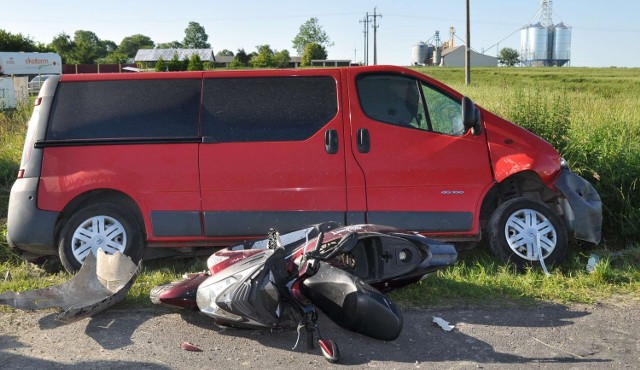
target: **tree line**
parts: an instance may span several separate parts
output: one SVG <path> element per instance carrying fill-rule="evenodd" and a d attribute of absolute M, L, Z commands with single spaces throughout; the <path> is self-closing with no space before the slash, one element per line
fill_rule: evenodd
<path fill-rule="evenodd" d="M 47 52 L 54 52 L 60 55 L 64 64 L 124 64 L 133 59 L 139 49 L 206 49 L 211 48 L 205 28 L 197 22 L 188 22 L 182 41 L 174 41 L 163 43 L 155 43 L 148 35 L 136 34 L 124 37 L 118 45 L 113 41 L 100 39 L 94 32 L 86 30 L 77 30 L 72 36 L 63 32 L 56 35 L 50 43 L 44 44 L 20 33 L 16 34 L 0 29 L 0 51 Z M 301 65 L 311 65 L 312 59 L 326 59 L 328 54 L 326 48 L 334 45 L 315 16 L 300 26 L 299 32 L 292 41 L 293 47 L 301 58 Z M 242 47 L 235 53 L 226 49 L 219 51 L 215 56 L 229 56 L 234 58 L 230 64 L 232 68 L 250 67 L 255 68 L 287 68 L 291 59 L 288 50 L 274 50 L 267 44 L 256 46 L 256 51 L 248 53 Z M 196 55 L 188 60 L 180 61 L 176 55 L 169 61 L 159 60 L 156 64 L 156 70 L 199 70 L 211 68 Z"/>

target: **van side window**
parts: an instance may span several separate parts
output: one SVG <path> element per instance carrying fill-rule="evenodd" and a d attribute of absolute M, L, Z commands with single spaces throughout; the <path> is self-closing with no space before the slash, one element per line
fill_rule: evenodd
<path fill-rule="evenodd" d="M 204 80 L 202 122 L 204 139 L 218 142 L 285 141 L 305 140 L 317 132 L 336 116 L 338 108 L 337 103 L 336 80 L 327 76 L 314 76 L 310 77 L 262 77 L 212 78 Z"/>
<path fill-rule="evenodd" d="M 464 135 L 464 128 L 461 115 L 461 103 L 424 83 L 410 77 L 394 75 L 376 74 L 358 76 L 357 85 L 359 98 L 361 106 L 365 114 L 375 120 L 391 124 L 451 135 Z"/>
<path fill-rule="evenodd" d="M 423 83 L 422 89 L 426 102 L 431 125 L 434 132 L 457 136 L 465 134 L 465 130 L 462 118 L 461 107 L 461 102 L 450 97 L 438 91 Z"/>
<path fill-rule="evenodd" d="M 391 75 L 365 75 L 358 78 L 357 83 L 359 98 L 361 106 L 365 114 L 371 118 L 380 121 L 391 124 L 424 129 L 428 129 L 424 107 L 416 80 L 411 78 Z"/>
<path fill-rule="evenodd" d="M 103 139 L 164 138 L 198 137 L 198 121 L 201 79 L 168 79 L 166 80 L 132 80 L 76 82 L 60 83 L 52 109 L 51 118 L 45 140 Z"/>

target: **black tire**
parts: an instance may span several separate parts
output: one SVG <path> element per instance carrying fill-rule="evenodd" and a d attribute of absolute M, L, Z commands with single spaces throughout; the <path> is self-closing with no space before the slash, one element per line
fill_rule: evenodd
<path fill-rule="evenodd" d="M 565 257 L 568 249 L 568 240 L 567 231 L 561 219 L 548 207 L 543 203 L 525 198 L 515 198 L 502 203 L 492 214 L 488 224 L 489 246 L 492 253 L 508 263 L 512 263 L 519 268 L 539 264 L 539 259 L 537 254 L 538 234 L 540 238 L 540 245 L 545 264 L 549 266 L 557 264 Z"/>
<path fill-rule="evenodd" d="M 59 255 L 63 266 L 69 273 L 74 273 L 79 270 L 88 253 L 101 248 L 108 254 L 120 252 L 130 257 L 136 265 L 140 260 L 144 249 L 144 239 L 140 226 L 135 222 L 135 218 L 126 209 L 111 203 L 98 203 L 79 209 L 64 224 L 58 241 Z"/>

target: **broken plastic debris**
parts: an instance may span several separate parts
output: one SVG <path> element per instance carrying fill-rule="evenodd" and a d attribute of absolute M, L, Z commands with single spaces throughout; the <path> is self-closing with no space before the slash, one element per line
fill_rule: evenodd
<path fill-rule="evenodd" d="M 58 308 L 64 311 L 55 316 L 58 321 L 68 323 L 91 316 L 108 308 L 121 301 L 126 295 L 142 268 L 142 261 L 136 266 L 128 256 L 120 253 L 109 255 L 98 248 L 97 257 L 89 253 L 83 265 L 75 276 L 70 280 L 58 285 L 46 288 L 20 292 L 6 292 L 0 295 L 0 304 L 9 305 L 19 309 L 33 310 L 51 308 Z"/>
<path fill-rule="evenodd" d="M 198 347 L 188 342 L 184 342 L 180 345 L 183 350 L 195 352 L 202 352 L 202 350 Z"/>
<path fill-rule="evenodd" d="M 433 322 L 440 326 L 443 330 L 448 331 L 450 331 L 454 329 L 456 327 L 448 324 L 450 323 L 446 321 L 439 317 L 433 317 Z"/>
<path fill-rule="evenodd" d="M 600 260 L 598 256 L 594 254 L 591 254 L 588 260 L 587 267 L 586 265 L 586 269 L 589 273 L 593 273 L 595 271 L 597 264 L 598 266 L 599 260 Z"/>
<path fill-rule="evenodd" d="M 547 268 L 542 254 L 542 250 L 540 246 L 540 241 L 541 237 L 540 233 L 537 233 L 537 237 L 535 247 L 536 245 L 536 253 L 538 257 L 538 259 L 544 272 L 547 277 L 551 276 L 551 274 L 549 273 Z"/>

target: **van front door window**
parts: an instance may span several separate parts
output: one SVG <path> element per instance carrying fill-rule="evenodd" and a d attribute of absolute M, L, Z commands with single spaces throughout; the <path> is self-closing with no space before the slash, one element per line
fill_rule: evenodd
<path fill-rule="evenodd" d="M 395 125 L 419 129 L 432 132 L 456 136 L 464 135 L 464 126 L 462 120 L 460 102 L 424 83 L 410 77 L 390 75 L 369 75 L 359 78 L 358 83 L 358 90 L 362 108 L 366 115 L 375 120 Z"/>
<path fill-rule="evenodd" d="M 461 112 L 461 103 L 423 83 L 422 90 L 427 106 L 430 121 L 434 132 L 457 136 L 464 134 L 465 129 L 463 124 Z"/>

